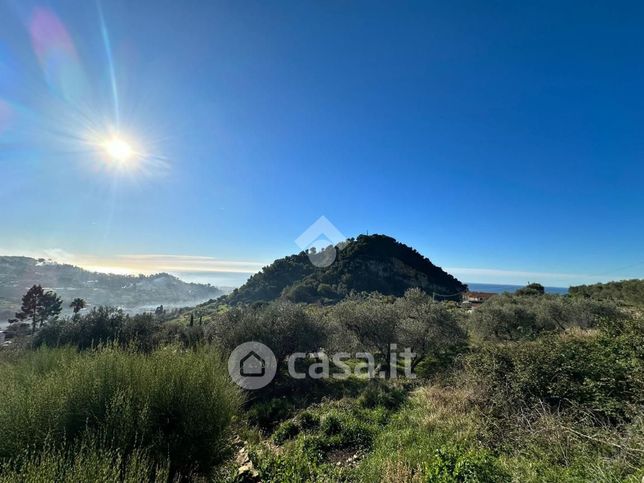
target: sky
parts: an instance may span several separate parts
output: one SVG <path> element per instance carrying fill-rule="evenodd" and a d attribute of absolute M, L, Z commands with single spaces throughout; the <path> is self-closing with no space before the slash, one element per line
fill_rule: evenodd
<path fill-rule="evenodd" d="M 381 232 L 411 246 L 465 282 L 514 283 L 538 282 L 555 286 L 644 277 L 644 103 L 643 2 L 468 1 L 433 2 L 325 1 L 242 1 L 110 0 L 64 1 L 0 0 L 0 254 L 45 256 L 99 270 L 149 273 L 162 270 L 221 285 L 236 285 L 274 259 L 301 251 L 295 240 L 323 215 L 345 237 Z M 105 151 L 116 138 L 132 148 L 126 162 Z"/>

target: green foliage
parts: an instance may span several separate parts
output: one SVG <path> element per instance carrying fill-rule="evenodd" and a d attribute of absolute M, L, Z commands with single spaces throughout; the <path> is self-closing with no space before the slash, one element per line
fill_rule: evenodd
<path fill-rule="evenodd" d="M 330 313 L 330 318 L 341 327 L 354 335 L 360 343 L 362 350 L 376 352 L 384 356 L 388 356 L 391 343 L 395 343 L 399 321 L 398 314 L 391 298 L 374 293 L 360 296 L 356 295 L 347 298 L 334 307 Z"/>
<path fill-rule="evenodd" d="M 435 303 L 430 296 L 418 289 L 409 289 L 404 296 L 396 300 L 395 305 L 398 312 L 399 322 L 396 340 L 399 347 L 409 348 L 417 355 L 411 363 L 411 368 L 415 369 L 417 365 L 423 361 L 429 360 L 433 363 L 425 365 L 425 375 L 430 375 L 430 366 L 433 375 L 446 368 L 467 343 L 467 335 L 460 325 L 454 309 L 447 303 Z"/>
<path fill-rule="evenodd" d="M 44 345 L 51 347 L 66 345 L 74 345 L 80 349 L 84 349 L 117 342 L 123 346 L 134 346 L 145 351 L 150 351 L 155 345 L 156 334 L 159 330 L 159 323 L 149 314 L 126 315 L 120 310 L 108 307 L 98 307 L 93 309 L 86 315 L 51 323 L 44 327 L 36 334 L 34 344 L 37 347 Z"/>
<path fill-rule="evenodd" d="M 424 360 L 431 360 L 436 363 L 433 368 L 437 371 L 441 365 L 449 364 L 459 349 L 467 343 L 466 333 L 459 324 L 454 310 L 445 302 L 434 302 L 430 296 L 418 289 L 410 289 L 402 297 L 395 299 L 377 294 L 352 295 L 328 310 L 328 318 L 336 325 L 353 336 L 358 341 L 360 350 L 367 350 L 380 355 L 385 366 L 389 364 L 390 344 L 397 344 L 399 351 L 408 348 L 416 355 L 411 362 L 411 370 Z M 345 336 L 341 341 L 345 344 L 352 339 Z M 348 350 L 347 346 L 336 349 Z"/>
<path fill-rule="evenodd" d="M 559 332 L 573 327 L 588 328 L 594 327 L 604 319 L 619 319 L 624 316 L 617 307 L 610 303 L 564 297 L 552 295 L 534 296 L 520 296 L 504 294 L 492 298 L 486 302 L 472 314 L 470 322 L 471 331 L 479 338 L 499 341 L 510 340 L 533 339 L 542 333 L 551 332 Z"/>
<path fill-rule="evenodd" d="M 0 366 L 0 378 L 3 382 L 3 396 L 0 400 L 0 459 L 7 460 L 29 448 L 39 452 L 49 444 L 61 445 L 78 442 L 90 436 L 108 448 L 128 453 L 137 448 L 145 448 L 155 464 L 164 464 L 169 457 L 170 470 L 187 473 L 193 470 L 206 472 L 221 460 L 226 450 L 226 430 L 240 403 L 239 393 L 229 380 L 225 366 L 216 353 L 204 350 L 185 352 L 170 347 L 147 355 L 111 348 L 77 354 L 68 350 L 42 349 Z"/>
<path fill-rule="evenodd" d="M 378 383 L 378 381 L 372 381 L 360 395 L 357 400 L 358 404 L 364 408 L 374 408 L 380 406 L 390 410 L 396 410 L 403 404 L 407 397 L 406 391 L 402 388 L 399 388 L 391 385 Z"/>
<path fill-rule="evenodd" d="M 590 298 L 598 300 L 610 301 L 631 306 L 640 307 L 644 304 L 644 280 L 628 280 L 590 285 L 585 285 L 570 287 L 569 294 L 574 297 L 585 298 Z"/>
<path fill-rule="evenodd" d="M 168 322 L 158 325 L 158 330 L 154 332 L 154 339 L 155 345 L 161 346 L 169 344 L 178 344 L 184 347 L 188 347 L 192 348 L 197 347 L 205 342 L 205 334 L 203 326 L 186 325 L 174 322 Z M 130 337 L 125 337 L 125 340 L 130 340 Z"/>
<path fill-rule="evenodd" d="M 339 417 L 335 414 L 331 413 L 326 415 L 321 421 L 320 428 L 321 432 L 328 436 L 336 435 L 340 433 L 342 429 L 342 423 Z"/>
<path fill-rule="evenodd" d="M 538 283 L 529 283 L 528 285 L 519 289 L 515 293 L 515 295 L 522 296 L 537 296 L 545 294 L 545 290 L 544 286 Z"/>
<path fill-rule="evenodd" d="M 273 439 L 277 444 L 281 444 L 288 440 L 293 438 L 299 433 L 300 429 L 299 425 L 293 420 L 288 420 L 281 424 L 273 434 Z"/>
<path fill-rule="evenodd" d="M 293 404 L 282 398 L 277 398 L 264 401 L 259 401 L 253 404 L 247 411 L 246 416 L 249 422 L 258 426 L 263 429 L 269 429 L 290 416 L 293 412 L 294 408 Z"/>
<path fill-rule="evenodd" d="M 421 255 L 415 250 L 384 235 L 362 235 L 355 239 L 348 240 L 337 247 L 328 247 L 325 251 L 336 251 L 336 260 L 330 265 L 322 269 L 312 263 L 309 257 L 321 257 L 326 255 L 313 252 L 304 252 L 277 260 L 249 279 L 246 284 L 215 303 L 234 305 L 273 301 L 281 297 L 297 303 L 336 302 L 353 292 L 377 292 L 387 295 L 402 296 L 408 288 L 417 287 L 428 293 L 454 294 L 466 290 L 466 286 Z"/>
<path fill-rule="evenodd" d="M 284 422 L 276 428 L 271 437 L 272 441 L 280 446 L 280 450 L 276 452 L 261 444 L 253 445 L 251 449 L 251 457 L 262 481 L 357 481 L 353 466 L 358 463 L 357 456 L 363 454 L 371 448 L 376 437 L 383 429 L 396 408 L 400 407 L 399 401 L 392 405 L 392 398 L 400 398 L 402 393 L 382 382 L 373 383 L 382 387 L 377 397 L 373 398 L 369 389 L 364 390 L 369 393 L 363 398 L 328 401 L 310 406 Z"/>
<path fill-rule="evenodd" d="M 78 297 L 73 299 L 69 306 L 73 309 L 73 313 L 76 314 L 86 307 L 86 303 L 84 299 Z"/>
<path fill-rule="evenodd" d="M 484 450 L 474 450 L 451 445 L 438 448 L 426 467 L 425 476 L 428 483 L 478 482 L 487 483 L 507 482 L 511 481 L 510 475 L 502 470 L 497 460 Z"/>
<path fill-rule="evenodd" d="M 114 449 L 104 449 L 93 443 L 82 443 L 68 449 L 47 446 L 40 452 L 26 451 L 0 466 L 0 483 L 35 483 L 50 482 L 71 483 L 86 482 L 109 483 L 138 483 L 142 482 L 167 483 L 170 478 L 167 465 L 157 465 L 144 450 L 136 449 L 126 454 Z"/>
<path fill-rule="evenodd" d="M 477 443 L 478 417 L 464 404 L 466 393 L 434 388 L 420 390 L 414 394 L 409 404 L 403 406 L 402 410 L 391 418 L 374 441 L 373 449 L 356 470 L 356 481 L 379 481 L 391 483 L 402 481 L 418 482 L 509 481 L 509 477 L 494 456 Z"/>
<path fill-rule="evenodd" d="M 263 306 L 240 308 L 234 308 L 224 313 L 218 315 L 209 328 L 209 335 L 222 347 L 229 352 L 242 343 L 250 341 L 260 342 L 271 348 L 279 364 L 286 356 L 295 352 L 314 352 L 324 345 L 326 338 L 326 332 L 319 322 L 308 314 L 303 307 L 287 302 L 276 302 Z"/>
<path fill-rule="evenodd" d="M 629 420 L 639 405 L 644 404 L 644 336 L 631 332 L 616 335 L 603 332 L 598 334 L 571 334 L 546 336 L 535 341 L 503 345 L 486 345 L 465 359 L 466 374 L 479 389 L 481 398 L 489 410 L 496 410 L 502 413 L 527 407 L 543 402 L 553 407 L 563 407 L 615 421 Z"/>
<path fill-rule="evenodd" d="M 314 413 L 307 411 L 302 411 L 298 416 L 297 420 L 298 426 L 304 430 L 308 430 L 316 428 L 319 426 L 320 422 L 319 416 Z"/>
<path fill-rule="evenodd" d="M 41 285 L 33 285 L 22 298 L 22 304 L 20 312 L 15 314 L 18 320 L 31 320 L 32 330 L 32 334 L 36 332 L 36 328 L 40 327 L 50 319 L 55 319 L 60 313 L 62 309 L 62 301 L 53 291 L 44 291 Z"/>

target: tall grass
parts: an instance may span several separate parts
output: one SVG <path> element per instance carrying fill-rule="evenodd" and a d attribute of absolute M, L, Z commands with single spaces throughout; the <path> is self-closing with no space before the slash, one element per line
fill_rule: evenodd
<path fill-rule="evenodd" d="M 227 448 L 226 431 L 240 404 L 240 394 L 229 380 L 226 369 L 218 354 L 210 350 L 184 351 L 170 347 L 147 355 L 109 347 L 93 351 L 79 353 L 66 349 L 40 349 L 9 362 L 0 364 L 0 379 L 3 385 L 0 401 L 0 459 L 6 461 L 27 448 L 36 452 L 52 445 L 60 447 L 87 438 L 99 441 L 102 448 L 128 454 L 138 448 L 145 450 L 154 464 L 169 464 L 171 473 L 207 472 L 222 459 Z"/>
<path fill-rule="evenodd" d="M 84 442 L 68 450 L 47 445 L 41 452 L 33 452 L 27 451 L 0 466 L 0 483 L 84 482 L 107 483 L 138 483 L 146 481 L 156 483 L 167 483 L 170 478 L 167 466 L 159 466 L 151 460 L 144 450 L 136 449 L 126 456 L 121 452 L 111 449 L 103 449 L 91 443 Z"/>

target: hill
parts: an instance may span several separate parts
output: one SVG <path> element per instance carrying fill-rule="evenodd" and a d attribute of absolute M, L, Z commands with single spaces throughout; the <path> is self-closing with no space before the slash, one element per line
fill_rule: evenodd
<path fill-rule="evenodd" d="M 634 280 L 628 280 L 570 287 L 569 292 L 571 296 L 590 298 L 601 300 L 607 300 L 623 304 L 635 306 L 644 306 L 644 280 L 632 279 Z"/>
<path fill-rule="evenodd" d="M 330 246 L 321 252 L 305 251 L 277 260 L 254 275 L 241 287 L 216 302 L 235 305 L 269 301 L 282 298 L 296 302 L 318 303 L 334 303 L 352 292 L 379 292 L 386 295 L 402 296 L 408 288 L 418 287 L 430 294 L 453 295 L 466 290 L 467 286 L 434 264 L 412 248 L 384 235 L 362 235 L 355 239 L 350 239 L 335 247 Z M 335 261 L 327 267 L 318 267 L 313 261 L 335 256 Z"/>
<path fill-rule="evenodd" d="M 222 295 L 222 291 L 213 286 L 186 282 L 166 273 L 147 276 L 120 275 L 91 272 L 75 266 L 26 257 L 0 256 L 0 322 L 12 317 L 19 308 L 22 296 L 33 284 L 39 284 L 48 289 L 54 290 L 63 299 L 66 309 L 73 298 L 80 297 L 86 300 L 89 305 L 112 305 L 131 311 L 153 308 L 158 305 L 170 306 L 179 306 L 194 305 Z"/>

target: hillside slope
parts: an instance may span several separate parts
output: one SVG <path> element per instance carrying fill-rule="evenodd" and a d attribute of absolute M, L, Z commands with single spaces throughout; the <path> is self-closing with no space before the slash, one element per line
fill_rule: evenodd
<path fill-rule="evenodd" d="M 188 283 L 166 273 L 147 276 L 120 275 L 91 272 L 72 265 L 60 264 L 45 260 L 26 257 L 0 256 L 0 322 L 12 317 L 19 308 L 22 296 L 33 284 L 39 284 L 48 289 L 54 290 L 63 300 L 66 308 L 74 297 L 84 298 L 90 305 L 108 305 L 120 307 L 129 310 L 135 310 L 153 307 L 162 304 L 168 306 L 177 306 L 194 305 L 223 294 L 218 288 L 208 285 Z"/>
<path fill-rule="evenodd" d="M 341 299 L 352 292 L 379 292 L 386 295 L 400 296 L 410 287 L 418 287 L 430 294 L 452 295 L 467 290 L 465 285 L 410 247 L 384 235 L 362 235 L 355 239 L 351 239 L 336 247 L 328 247 L 327 250 L 336 250 L 336 259 L 330 266 L 319 268 L 312 263 L 307 251 L 277 260 L 254 275 L 241 287 L 216 302 L 234 305 L 269 301 L 282 298 L 297 302 L 312 302 L 331 303 Z"/>
<path fill-rule="evenodd" d="M 644 306 L 644 280 L 633 279 L 629 280 L 570 287 L 569 291 L 570 295 L 576 297 L 593 298 L 599 300 L 608 300 L 623 304 L 635 306 Z"/>

